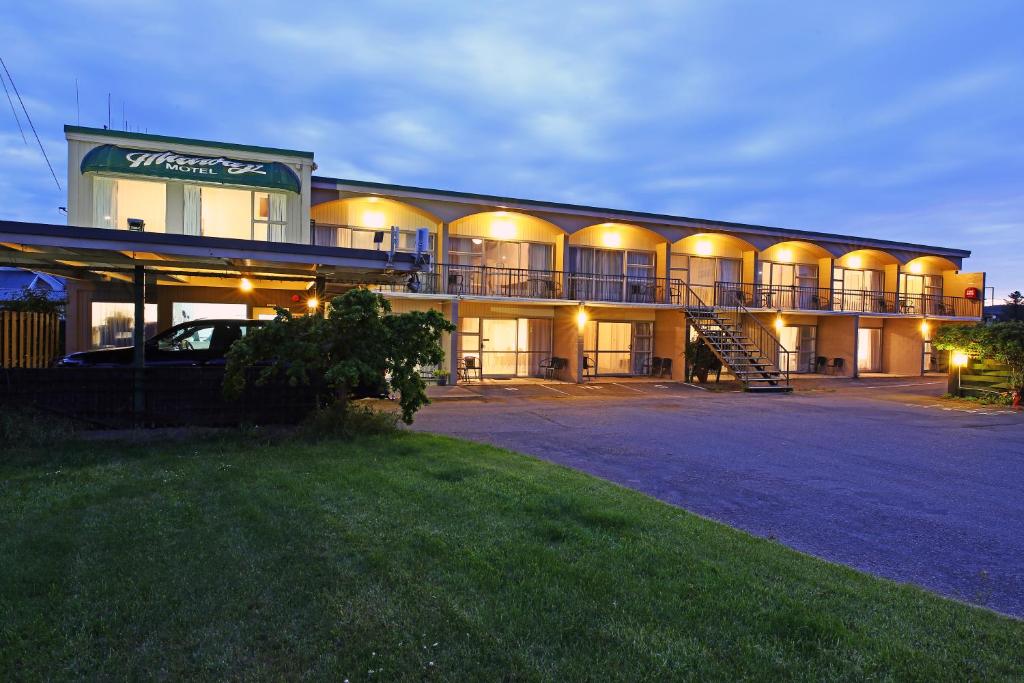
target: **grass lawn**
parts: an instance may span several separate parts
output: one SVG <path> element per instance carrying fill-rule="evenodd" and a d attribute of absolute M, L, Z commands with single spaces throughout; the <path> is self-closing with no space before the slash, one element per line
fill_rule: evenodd
<path fill-rule="evenodd" d="M 445 438 L 405 433 L 350 442 L 264 444 L 242 437 L 144 444 L 80 443 L 0 455 L 0 680 L 51 678 L 269 679 L 306 677 L 331 680 L 668 679 L 1020 680 L 1024 675 L 1024 623 L 816 560 L 582 474 L 505 451 Z"/>

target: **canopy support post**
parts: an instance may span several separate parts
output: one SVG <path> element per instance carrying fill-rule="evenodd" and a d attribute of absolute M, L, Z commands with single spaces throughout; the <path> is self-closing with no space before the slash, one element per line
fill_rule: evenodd
<path fill-rule="evenodd" d="M 145 377 L 145 267 L 137 264 L 134 268 L 133 294 L 134 300 L 133 357 L 133 412 L 136 425 L 140 424 L 144 416 L 146 404 Z"/>

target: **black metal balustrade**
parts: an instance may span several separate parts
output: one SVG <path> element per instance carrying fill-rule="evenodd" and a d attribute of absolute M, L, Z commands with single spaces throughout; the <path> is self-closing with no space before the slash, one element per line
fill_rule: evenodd
<path fill-rule="evenodd" d="M 918 315 L 958 317 L 981 317 L 981 301 L 961 297 L 862 290 L 833 290 L 826 288 L 729 282 L 717 282 L 714 287 L 714 303 L 718 306 L 733 306 L 739 304 L 752 309 L 825 311 Z"/>

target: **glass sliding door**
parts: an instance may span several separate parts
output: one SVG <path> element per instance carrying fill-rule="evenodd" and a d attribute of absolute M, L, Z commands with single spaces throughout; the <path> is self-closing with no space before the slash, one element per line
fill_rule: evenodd
<path fill-rule="evenodd" d="M 650 362 L 653 345 L 653 322 L 637 322 L 589 321 L 584 328 L 584 354 L 590 358 L 596 375 L 620 375 L 625 376 L 641 374 Z"/>
<path fill-rule="evenodd" d="M 553 245 L 548 243 L 496 240 L 472 237 L 450 237 L 449 244 L 448 292 L 465 294 L 511 296 L 538 296 L 549 299 L 554 291 L 554 275 L 551 271 L 553 260 Z"/>
<path fill-rule="evenodd" d="M 481 318 L 461 318 L 459 335 L 460 360 L 472 355 L 479 359 L 482 377 L 512 377 L 543 376 L 541 361 L 550 357 L 552 349 L 552 322 L 548 319 L 513 318 L 509 319 Z"/>
<path fill-rule="evenodd" d="M 816 355 L 816 327 L 812 325 L 794 325 L 784 327 L 780 330 L 779 339 L 780 343 L 787 352 L 786 356 L 779 359 L 779 367 L 792 373 L 805 373 L 814 372 Z"/>
<path fill-rule="evenodd" d="M 859 372 L 881 372 L 881 329 L 875 328 L 860 328 L 858 332 L 858 349 L 857 360 Z"/>
<path fill-rule="evenodd" d="M 834 306 L 839 310 L 866 312 L 881 312 L 885 307 L 883 288 L 884 282 L 884 272 L 875 270 L 864 270 L 836 267 L 834 271 L 833 287 L 834 295 Z"/>

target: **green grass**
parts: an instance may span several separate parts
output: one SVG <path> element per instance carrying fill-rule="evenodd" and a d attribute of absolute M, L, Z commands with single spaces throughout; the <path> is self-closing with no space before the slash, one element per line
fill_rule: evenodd
<path fill-rule="evenodd" d="M 1019 680 L 1024 674 L 1024 623 L 822 562 L 587 476 L 516 454 L 440 437 L 404 434 L 344 443 L 262 445 L 243 438 L 150 444 L 90 443 L 4 454 L 0 470 L 0 679 L 272 679 L 385 680 L 778 679 Z"/>

